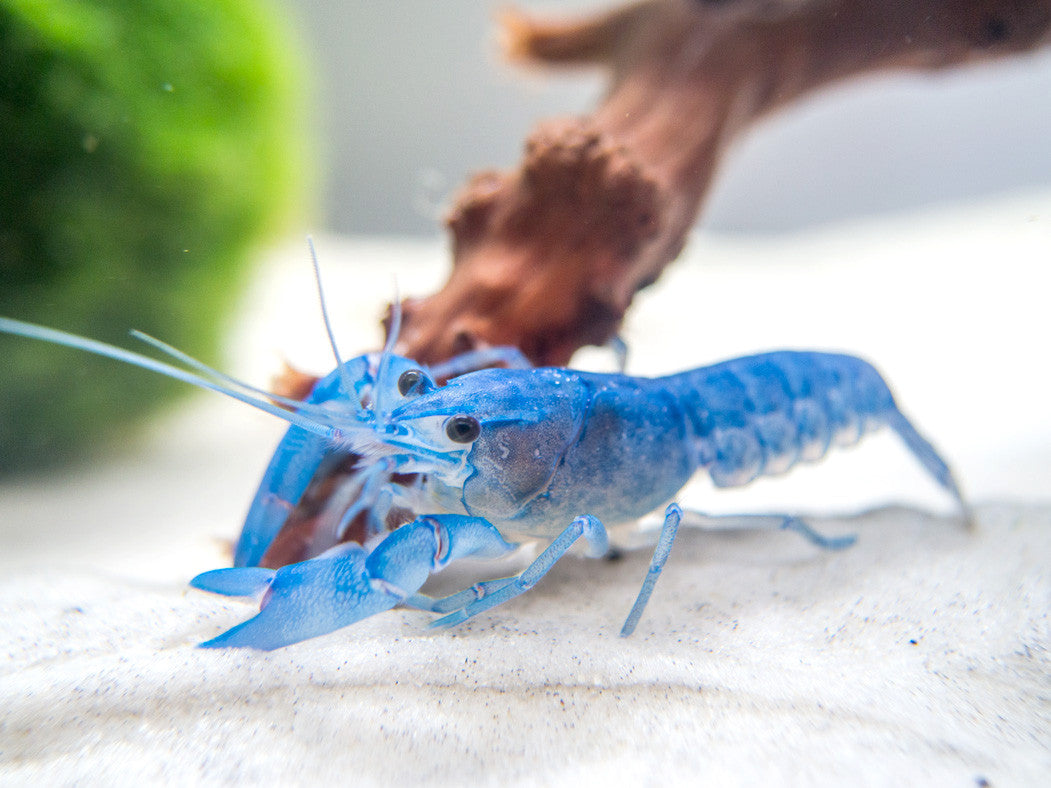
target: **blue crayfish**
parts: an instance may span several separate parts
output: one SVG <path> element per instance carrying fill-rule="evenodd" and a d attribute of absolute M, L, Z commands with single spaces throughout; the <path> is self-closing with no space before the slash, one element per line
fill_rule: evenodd
<path fill-rule="evenodd" d="M 201 646 L 273 649 L 328 633 L 400 604 L 443 614 L 433 625 L 455 625 L 529 590 L 582 536 L 592 557 L 609 552 L 608 526 L 633 521 L 670 501 L 696 472 L 704 470 L 719 487 L 741 486 L 760 476 L 784 473 L 796 463 L 821 459 L 832 444 L 849 445 L 883 425 L 893 429 L 936 481 L 964 505 L 948 465 L 899 410 L 884 380 L 872 366 L 855 356 L 779 350 L 654 379 L 553 368 L 476 369 L 493 363 L 521 361 L 510 348 L 471 355 L 430 370 L 391 352 L 397 319 L 385 351 L 342 362 L 316 385 L 308 400 L 284 402 L 206 367 L 158 341 L 138 335 L 194 371 L 63 332 L 0 317 L 0 331 L 67 345 L 124 361 L 232 396 L 291 423 L 261 482 L 235 550 L 235 567 L 205 572 L 190 581 L 194 587 L 224 595 L 262 598 L 260 613 Z M 315 557 L 274 570 L 257 564 L 314 477 L 354 454 L 361 458 L 326 507 Z M 418 593 L 430 574 L 461 558 L 503 556 L 523 537 L 550 540 L 550 544 L 520 575 L 481 583 L 439 600 Z M 667 507 L 660 537 L 646 578 L 620 634 L 629 635 L 637 625 L 685 516 L 674 502 Z M 792 529 L 824 549 L 848 547 L 854 537 L 825 538 L 794 517 L 754 516 L 749 521 Z M 368 524 L 364 543 L 341 542 L 350 520 L 363 514 Z"/>

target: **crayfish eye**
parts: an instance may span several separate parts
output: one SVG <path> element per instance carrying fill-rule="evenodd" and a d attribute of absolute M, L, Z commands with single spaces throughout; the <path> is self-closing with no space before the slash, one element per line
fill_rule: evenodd
<path fill-rule="evenodd" d="M 419 388 L 424 375 L 420 370 L 412 369 L 404 372 L 399 376 L 397 384 L 398 389 L 402 396 L 406 396 L 415 389 Z"/>
<path fill-rule="evenodd" d="M 458 415 L 448 419 L 445 425 L 445 431 L 450 440 L 459 443 L 470 443 L 477 439 L 480 433 L 480 425 L 477 419 L 470 416 Z"/>

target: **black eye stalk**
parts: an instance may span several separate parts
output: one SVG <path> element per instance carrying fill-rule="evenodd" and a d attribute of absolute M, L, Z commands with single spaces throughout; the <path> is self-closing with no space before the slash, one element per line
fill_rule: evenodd
<path fill-rule="evenodd" d="M 410 394 L 419 394 L 424 393 L 428 381 L 426 376 L 421 370 L 411 369 L 404 372 L 399 376 L 397 384 L 398 389 L 402 396 L 407 396 Z"/>
<path fill-rule="evenodd" d="M 457 443 L 470 443 L 477 439 L 480 433 L 480 425 L 477 419 L 471 416 L 457 415 L 448 419 L 445 425 L 445 430 L 449 439 Z"/>

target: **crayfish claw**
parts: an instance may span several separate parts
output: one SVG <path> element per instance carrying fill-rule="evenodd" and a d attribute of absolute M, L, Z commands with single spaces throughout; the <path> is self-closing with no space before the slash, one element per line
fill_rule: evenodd
<path fill-rule="evenodd" d="M 254 597 L 264 592 L 273 581 L 276 571 L 258 567 L 243 568 L 237 567 L 209 571 L 199 574 L 190 581 L 190 586 L 204 591 L 234 597 Z"/>
<path fill-rule="evenodd" d="M 360 547 L 326 558 L 317 558 L 286 566 L 274 572 L 257 615 L 214 638 L 199 644 L 203 648 L 237 647 L 271 650 L 329 633 L 396 606 L 405 596 L 371 577 L 366 567 L 367 554 Z M 238 575 L 248 578 L 271 570 L 235 569 L 210 572 L 195 578 L 195 586 L 210 591 L 219 587 L 243 588 L 237 581 Z"/>

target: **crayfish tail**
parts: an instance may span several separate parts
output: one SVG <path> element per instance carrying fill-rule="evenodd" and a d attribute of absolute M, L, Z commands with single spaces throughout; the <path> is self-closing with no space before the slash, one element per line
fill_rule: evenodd
<path fill-rule="evenodd" d="M 964 498 L 949 466 L 932 444 L 925 438 L 899 410 L 895 409 L 887 416 L 887 423 L 901 438 L 907 447 L 936 481 L 954 497 L 970 521 L 971 518 L 971 508 Z"/>

